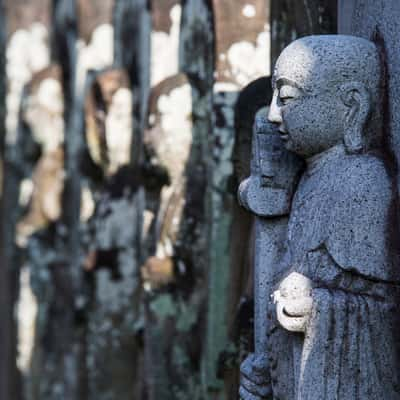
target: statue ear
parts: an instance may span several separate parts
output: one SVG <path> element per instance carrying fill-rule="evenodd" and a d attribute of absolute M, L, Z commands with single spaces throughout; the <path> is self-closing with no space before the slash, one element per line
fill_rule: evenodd
<path fill-rule="evenodd" d="M 345 117 L 345 122 L 344 143 L 348 153 L 360 153 L 364 147 L 364 136 L 363 131 L 369 115 L 371 106 L 369 93 L 363 84 L 354 82 L 344 84 L 341 88 L 343 102 L 347 107 L 347 111 Z"/>

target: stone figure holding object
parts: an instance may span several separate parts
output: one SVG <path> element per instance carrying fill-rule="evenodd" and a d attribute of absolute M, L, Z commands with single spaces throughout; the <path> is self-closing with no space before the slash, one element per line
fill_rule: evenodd
<path fill-rule="evenodd" d="M 276 64 L 273 81 L 274 95 L 269 113 L 269 120 L 277 125 L 286 149 L 305 159 L 306 166 L 292 200 L 283 256 L 274 268 L 283 272 L 264 311 L 270 317 L 264 365 L 251 365 L 252 359 L 246 360 L 242 373 L 241 398 L 248 400 L 260 399 L 301 400 L 400 399 L 399 365 L 398 310 L 400 275 L 397 210 L 398 189 L 395 180 L 396 166 L 387 144 L 389 135 L 383 124 L 384 80 L 379 50 L 371 41 L 350 36 L 331 35 L 307 37 L 296 41 L 283 51 Z"/>
<path fill-rule="evenodd" d="M 265 396 L 271 393 L 271 386 L 266 378 L 269 374 L 268 367 L 269 363 L 265 352 L 268 342 L 268 332 L 270 324 L 265 311 L 265 305 L 283 273 L 279 268 L 284 265 L 280 261 L 285 253 L 285 240 L 292 197 L 298 181 L 299 175 L 304 166 L 302 160 L 293 153 L 287 151 L 277 129 L 266 118 L 266 109 L 261 109 L 256 116 L 252 144 L 251 175 L 240 184 L 239 191 L 239 201 L 242 206 L 255 215 L 254 228 L 254 330 L 255 340 L 254 351 L 241 366 L 242 374 L 241 381 L 242 385 L 241 393 L 245 392 L 247 386 L 253 387 L 252 381 L 257 374 L 262 385 L 256 389 Z"/>

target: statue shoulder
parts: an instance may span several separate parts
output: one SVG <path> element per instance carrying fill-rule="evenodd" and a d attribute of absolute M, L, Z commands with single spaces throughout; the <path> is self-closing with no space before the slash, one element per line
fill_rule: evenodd
<path fill-rule="evenodd" d="M 336 177 L 334 183 L 335 189 L 344 201 L 355 201 L 360 207 L 364 205 L 358 201 L 362 200 L 366 202 L 370 202 L 376 200 L 391 200 L 392 194 L 393 186 L 387 169 L 383 160 L 373 155 L 354 155 L 346 157 L 335 165 Z M 380 204 L 380 209 L 384 204 Z"/>
<path fill-rule="evenodd" d="M 374 156 L 361 155 L 359 156 L 349 156 L 336 165 L 336 172 L 332 187 L 333 206 L 328 210 L 329 218 L 326 235 L 326 247 L 338 265 L 347 270 L 354 270 L 367 277 L 388 281 L 399 280 L 396 265 L 398 257 L 397 251 L 393 251 L 393 247 L 388 239 L 390 235 L 393 209 L 392 204 L 395 197 L 394 188 L 383 161 Z"/>

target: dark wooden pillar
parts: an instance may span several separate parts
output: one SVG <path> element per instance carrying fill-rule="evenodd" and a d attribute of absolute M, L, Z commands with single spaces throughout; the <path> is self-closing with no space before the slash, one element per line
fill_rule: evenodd
<path fill-rule="evenodd" d="M 313 34 L 323 34 L 336 33 L 337 29 L 337 0 L 306 0 L 302 1 L 294 0 L 271 0 L 271 59 L 273 64 L 276 60 L 283 48 L 296 38 Z"/>
<path fill-rule="evenodd" d="M 0 221 L 0 314 L 1 318 L 0 329 L 0 399 L 9 399 L 14 398 L 13 382 L 16 371 L 16 366 L 14 357 L 13 344 L 14 322 L 11 272 L 12 262 L 9 255 L 13 253 L 9 246 L 11 241 L 8 238 L 9 232 L 8 204 L 5 190 L 6 186 L 5 175 L 8 171 L 7 164 L 5 161 L 6 154 L 5 150 L 6 144 L 5 115 L 6 80 L 5 73 L 5 45 L 6 41 L 5 20 L 5 11 L 3 1 L 0 2 L 0 52 L 1 56 L 0 63 L 0 133 L 1 166 Z"/>
<path fill-rule="evenodd" d="M 142 158 L 142 138 L 143 132 L 146 122 L 147 109 L 150 92 L 150 52 L 151 24 L 150 1 L 146 0 L 115 0 L 114 13 L 114 62 L 115 66 L 125 68 L 128 72 L 134 95 L 134 125 L 132 153 L 132 163 L 135 164 Z"/>
<path fill-rule="evenodd" d="M 205 338 L 203 372 L 206 394 L 211 399 L 231 399 L 236 395 L 237 373 L 240 356 L 239 344 L 231 338 L 237 309 L 244 285 L 236 283 L 245 273 L 246 246 L 236 247 L 240 234 L 238 230 L 242 216 L 239 212 L 236 197 L 234 162 L 234 150 L 236 135 L 235 119 L 238 115 L 237 103 L 241 92 L 249 83 L 269 74 L 268 50 L 269 34 L 268 24 L 269 2 L 264 0 L 238 1 L 213 0 L 214 44 L 214 53 L 215 67 L 212 100 L 212 129 L 209 136 L 208 183 L 207 203 L 208 233 L 207 251 L 208 271 L 207 316 L 207 330 Z M 268 91 L 265 87 L 265 98 Z M 251 64 L 246 61 L 252 59 Z"/>

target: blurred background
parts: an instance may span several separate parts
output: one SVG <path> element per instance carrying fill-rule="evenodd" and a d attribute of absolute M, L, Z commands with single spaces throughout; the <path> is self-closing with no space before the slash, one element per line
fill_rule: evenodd
<path fill-rule="evenodd" d="M 237 205 L 236 194 L 239 182 L 249 175 L 252 127 L 256 113 L 268 104 L 271 96 L 270 69 L 282 48 L 297 37 L 315 33 L 336 33 L 337 0 L 0 0 L 0 152 L 1 156 L 0 271 L 0 400 L 231 400 L 237 398 L 240 361 L 252 350 L 252 216 Z"/>

